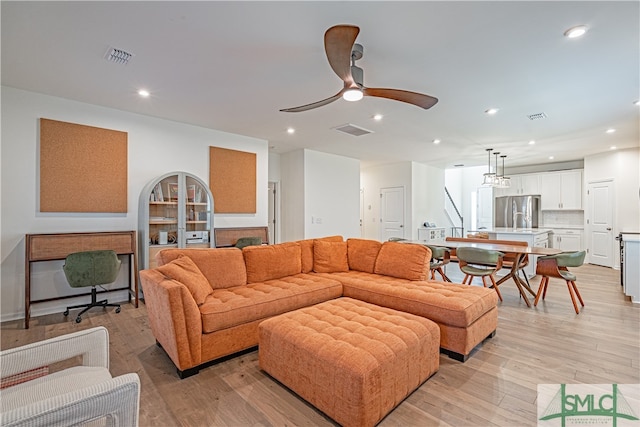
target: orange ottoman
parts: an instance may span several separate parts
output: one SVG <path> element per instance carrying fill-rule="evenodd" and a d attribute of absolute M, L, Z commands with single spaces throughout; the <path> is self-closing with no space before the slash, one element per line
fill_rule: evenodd
<path fill-rule="evenodd" d="M 339 298 L 283 314 L 263 321 L 259 326 L 259 364 L 262 369 L 337 422 L 344 426 L 374 426 L 421 384 L 438 370 L 440 334 L 437 324 L 425 318 L 349 298 Z"/>

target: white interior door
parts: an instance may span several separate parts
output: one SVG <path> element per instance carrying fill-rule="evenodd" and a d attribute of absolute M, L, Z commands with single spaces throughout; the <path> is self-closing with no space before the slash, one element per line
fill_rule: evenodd
<path fill-rule="evenodd" d="M 381 240 L 386 241 L 392 237 L 405 238 L 404 227 L 404 187 L 393 187 L 391 188 L 383 188 L 380 190 L 381 212 L 380 216 L 381 226 Z"/>
<path fill-rule="evenodd" d="M 614 267 L 614 243 L 613 228 L 614 204 L 613 181 L 609 180 L 607 181 L 597 182 L 588 184 L 587 198 L 587 230 L 589 255 L 588 260 L 589 263 L 608 267 Z"/>

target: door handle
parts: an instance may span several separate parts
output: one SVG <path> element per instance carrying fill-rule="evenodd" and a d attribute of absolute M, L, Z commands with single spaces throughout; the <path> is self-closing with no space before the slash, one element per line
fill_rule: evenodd
<path fill-rule="evenodd" d="M 403 227 L 402 223 L 401 225 L 399 225 L 400 228 L 404 228 Z"/>
<path fill-rule="evenodd" d="M 611 231 L 613 229 L 611 227 L 607 227 L 606 229 L 607 231 Z"/>

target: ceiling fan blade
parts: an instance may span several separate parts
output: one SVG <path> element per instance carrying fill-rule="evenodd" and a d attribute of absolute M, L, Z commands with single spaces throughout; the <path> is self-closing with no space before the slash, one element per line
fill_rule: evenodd
<path fill-rule="evenodd" d="M 344 89 L 335 95 L 326 99 L 309 104 L 297 107 L 282 109 L 279 111 L 284 112 L 300 112 L 309 110 L 323 106 L 328 104 L 337 100 L 343 95 Z"/>
<path fill-rule="evenodd" d="M 329 64 L 335 73 L 345 82 L 345 86 L 350 86 L 354 83 L 351 73 L 351 52 L 359 31 L 359 27 L 350 25 L 338 25 L 328 29 L 325 33 L 324 39 L 325 43 L 325 49 Z"/>
<path fill-rule="evenodd" d="M 438 102 L 437 98 L 414 92 L 394 89 L 374 88 L 363 88 L 363 92 L 365 96 L 371 96 L 385 98 L 403 102 L 412 104 L 425 109 L 429 109 Z"/>

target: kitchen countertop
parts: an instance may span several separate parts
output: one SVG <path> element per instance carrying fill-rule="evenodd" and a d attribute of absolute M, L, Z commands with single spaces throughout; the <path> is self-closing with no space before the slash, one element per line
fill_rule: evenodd
<path fill-rule="evenodd" d="M 470 231 L 475 233 L 480 232 L 500 234 L 528 235 L 537 235 L 551 232 L 552 230 L 545 228 L 521 228 L 499 227 L 492 228 L 487 229 Z"/>

